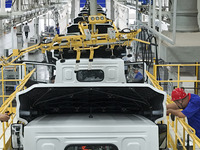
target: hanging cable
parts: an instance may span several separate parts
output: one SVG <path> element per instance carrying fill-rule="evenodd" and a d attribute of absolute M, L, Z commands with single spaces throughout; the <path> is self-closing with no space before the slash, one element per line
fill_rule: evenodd
<path fill-rule="evenodd" d="M 149 45 L 148 45 L 138 42 L 136 44 L 135 56 L 135 60 L 137 63 L 140 59 L 138 58 L 140 57 L 139 53 L 141 52 L 142 57 L 141 60 L 143 63 L 146 63 L 148 72 L 152 66 L 153 62 L 153 54 L 152 47 L 155 46 L 155 50 L 156 64 L 159 64 L 158 59 L 158 53 L 157 46 L 158 48 L 157 40 L 155 36 L 149 33 L 149 32 L 146 28 L 142 28 L 140 34 L 139 32 L 138 38 L 142 40 L 147 41 L 151 44 Z M 161 80 L 160 79 L 160 73 L 158 68 L 157 73 L 157 79 Z"/>

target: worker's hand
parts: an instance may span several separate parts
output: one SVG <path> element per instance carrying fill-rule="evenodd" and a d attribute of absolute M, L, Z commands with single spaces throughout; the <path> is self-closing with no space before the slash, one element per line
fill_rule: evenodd
<path fill-rule="evenodd" d="M 168 109 L 167 110 L 167 114 L 168 116 L 171 112 L 171 117 L 173 114 L 173 117 L 176 116 L 180 118 L 182 118 L 186 117 L 180 110 Z"/>
<path fill-rule="evenodd" d="M 1 114 L 0 112 L 0 120 L 4 122 L 4 121 L 8 121 L 10 118 L 10 116 L 6 114 Z"/>
<path fill-rule="evenodd" d="M 175 115 L 171 114 L 171 120 L 174 121 L 175 121 Z"/>
<path fill-rule="evenodd" d="M 167 115 L 168 117 L 171 112 L 171 109 L 167 109 Z"/>

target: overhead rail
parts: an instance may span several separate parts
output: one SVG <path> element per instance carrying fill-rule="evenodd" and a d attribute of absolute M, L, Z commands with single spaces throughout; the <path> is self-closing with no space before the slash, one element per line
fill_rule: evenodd
<path fill-rule="evenodd" d="M 2 122 L 2 127 L 3 131 L 1 135 L 0 133 L 0 141 L 3 140 L 3 150 L 7 150 L 8 149 L 10 145 L 10 135 L 8 135 L 9 137 L 6 138 L 6 132 L 7 130 L 13 122 L 14 119 L 16 115 L 15 112 L 15 108 L 13 108 L 12 103 L 15 98 L 17 93 L 23 89 L 26 83 L 32 75 L 34 73 L 35 69 L 33 69 L 30 73 L 25 76 L 23 80 L 21 80 L 21 83 L 17 86 L 15 91 L 7 98 L 0 108 L 0 113 L 4 114 L 4 112 L 5 114 L 8 110 L 11 115 L 11 119 L 10 117 L 9 122 Z M 5 140 L 8 139 L 7 141 Z M 3 79 L 2 80 L 3 82 Z"/>
<path fill-rule="evenodd" d="M 195 131 L 193 128 L 186 123 L 185 119 L 180 118 L 176 117 L 175 116 L 175 120 L 171 119 L 171 113 L 170 116 L 167 116 L 167 144 L 168 148 L 172 148 L 174 150 L 178 150 L 177 146 L 179 140 L 179 142 L 184 150 L 187 150 L 187 147 L 185 143 L 186 141 L 186 133 L 188 134 L 189 138 L 191 138 L 193 142 L 193 150 L 197 149 L 196 148 L 197 145 L 199 149 L 200 147 L 200 139 L 196 136 Z M 146 73 L 149 79 L 154 86 L 155 87 L 160 90 L 163 90 L 163 86 L 162 88 L 159 84 L 161 82 L 157 80 L 156 77 L 147 71 L 146 72 Z M 172 103 L 170 95 L 167 95 L 167 104 Z M 177 132 L 180 130 L 180 126 L 182 129 L 182 135 L 181 135 Z M 169 131 L 173 130 L 172 131 L 172 132 Z M 157 65 L 160 66 L 162 65 Z"/>

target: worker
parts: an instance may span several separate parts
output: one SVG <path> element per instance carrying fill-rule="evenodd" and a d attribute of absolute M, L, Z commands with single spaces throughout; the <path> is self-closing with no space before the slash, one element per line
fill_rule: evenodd
<path fill-rule="evenodd" d="M 137 68 L 134 69 L 134 74 L 135 74 L 133 82 L 136 82 L 140 83 L 144 82 L 144 78 L 142 74 L 141 74 Z"/>
<path fill-rule="evenodd" d="M 57 76 L 53 75 L 50 80 L 50 83 L 55 83 L 55 77 Z"/>
<path fill-rule="evenodd" d="M 187 117 L 189 125 L 196 130 L 196 134 L 200 139 L 200 98 L 198 95 L 194 94 L 193 94 L 188 93 L 187 95 L 183 88 L 177 88 L 173 90 L 171 96 L 174 103 L 170 104 L 167 105 L 167 115 L 169 115 L 169 113 L 178 117 L 181 118 Z M 179 110 L 182 109 L 184 110 Z"/>
<path fill-rule="evenodd" d="M 54 36 L 54 30 L 55 32 L 54 27 L 55 26 L 51 26 L 49 29 L 49 34 L 52 36 Z"/>
<path fill-rule="evenodd" d="M 7 121 L 11 118 L 10 117 L 9 115 L 0 113 L 0 121 L 4 121 L 2 122 Z"/>
<path fill-rule="evenodd" d="M 57 34 L 59 35 L 60 34 L 60 30 L 59 23 L 58 24 L 57 22 L 56 27 L 55 29 Z"/>
<path fill-rule="evenodd" d="M 26 23 L 24 27 L 24 29 L 26 40 L 28 37 L 28 32 L 30 32 L 30 29 L 27 23 Z"/>

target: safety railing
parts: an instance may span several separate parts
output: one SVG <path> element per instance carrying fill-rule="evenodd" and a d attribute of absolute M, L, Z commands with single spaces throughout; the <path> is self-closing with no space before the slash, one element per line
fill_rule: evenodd
<path fill-rule="evenodd" d="M 200 64 L 161 64 L 159 65 L 154 65 L 153 70 L 153 76 L 156 77 L 157 77 L 158 68 L 161 67 L 177 67 L 177 80 L 165 80 L 161 79 L 163 80 L 159 80 L 156 82 L 163 83 L 169 83 L 169 82 L 173 83 L 177 83 L 177 87 L 180 87 L 180 83 L 187 82 L 192 82 L 196 83 L 195 86 L 197 86 L 197 83 L 200 82 L 200 80 L 183 80 L 180 79 L 181 69 L 181 67 L 195 67 L 195 72 L 194 76 L 196 76 L 197 78 L 198 79 L 198 74 L 199 70 L 198 72 L 198 67 L 200 67 Z"/>
<path fill-rule="evenodd" d="M 21 80 L 21 83 L 17 86 L 15 91 L 5 100 L 0 108 L 0 113 L 4 114 L 7 111 L 11 112 L 9 113 L 13 113 L 15 112 L 13 107 L 12 104 L 12 103 L 15 98 L 17 93 L 23 89 L 26 83 L 32 75 L 34 73 L 35 69 L 33 69 L 30 73 L 25 76 L 23 80 Z M 6 135 L 6 131 L 13 122 L 14 118 L 17 115 L 13 114 L 9 120 L 9 122 L 2 122 L 2 127 L 3 131 L 1 135 L 0 133 L 0 141 L 3 140 L 3 150 L 7 150 L 10 145 L 10 139 L 11 141 L 10 136 L 11 135 L 7 135 L 9 136 L 7 139 L 8 139 L 6 142 Z M 2 77 L 2 81 L 3 83 L 3 79 Z"/>
<path fill-rule="evenodd" d="M 186 123 L 185 119 L 180 119 L 182 118 L 175 117 L 175 118 L 174 122 L 173 119 L 170 119 L 170 116 L 167 116 L 167 144 L 168 148 L 172 148 L 173 150 L 177 150 L 178 140 L 181 145 L 183 149 L 183 150 L 187 150 L 187 148 L 185 144 L 186 140 L 186 131 L 191 139 L 192 139 L 193 143 L 193 150 L 197 149 L 196 148 L 196 144 L 200 149 L 200 139 L 196 136 L 195 131 L 193 128 Z M 146 73 L 149 79 L 153 85 L 155 87 L 160 90 L 164 90 L 162 89 L 164 88 L 159 85 L 160 81 L 157 81 L 155 76 L 154 76 L 150 73 L 147 70 Z M 167 104 L 172 103 L 171 100 L 171 98 L 168 94 L 167 96 Z M 182 127 L 182 130 L 183 132 L 181 136 L 178 132 L 178 127 Z M 174 135 L 174 137 L 173 137 L 171 132 L 169 131 L 172 130 Z"/>
<path fill-rule="evenodd" d="M 12 85 L 11 85 L 13 88 L 13 92 L 14 90 L 14 86 L 16 86 L 21 82 L 23 77 L 22 78 L 22 74 L 20 78 L 19 75 L 20 77 L 20 72 L 22 69 L 22 68 L 24 69 L 23 73 L 24 71 L 24 76 L 26 76 L 26 64 L 11 64 L 8 66 L 2 66 L 1 69 L 1 80 L 0 78 L 1 84 L 1 93 L 0 98 L 2 98 L 2 102 L 4 103 L 5 99 L 9 97 L 10 95 L 9 96 L 6 92 L 6 87 L 10 85 L 9 83 L 13 84 L 11 83 L 14 82 L 18 82 L 18 84 Z M 15 78 L 13 77 L 5 77 L 5 74 L 9 74 L 8 71 L 12 74 L 14 75 L 15 73 Z M 16 77 L 16 74 L 18 74 L 18 77 Z"/>

